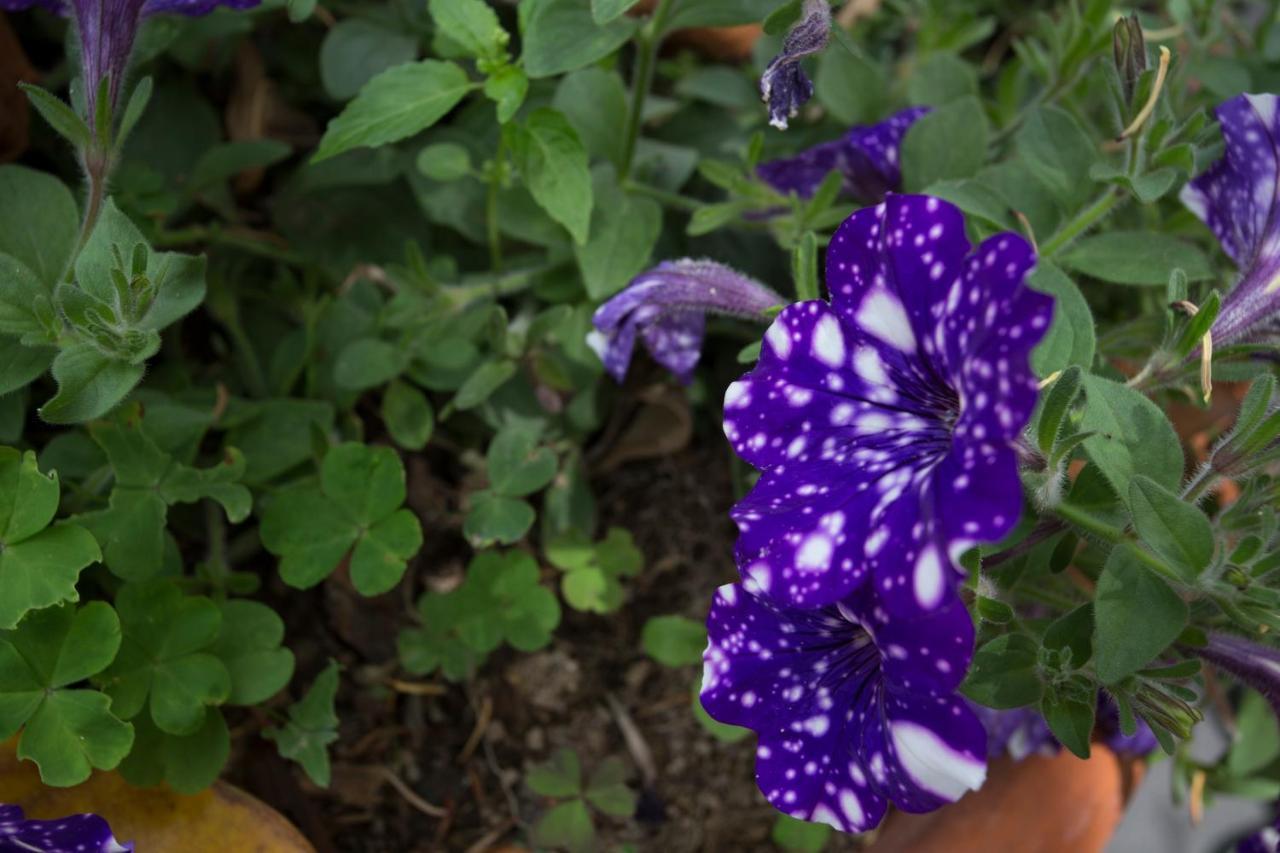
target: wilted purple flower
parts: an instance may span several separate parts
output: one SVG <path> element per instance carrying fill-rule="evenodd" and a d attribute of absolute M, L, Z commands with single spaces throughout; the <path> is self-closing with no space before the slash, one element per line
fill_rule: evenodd
<path fill-rule="evenodd" d="M 1276 96 L 1244 94 L 1228 100 L 1216 109 L 1226 147 L 1223 157 L 1207 171 L 1187 184 L 1179 196 L 1185 205 L 1208 225 L 1241 272 L 1240 280 L 1224 298 L 1212 329 L 1215 344 L 1222 345 L 1253 340 L 1280 332 L 1280 196 L 1280 136 Z"/>
<path fill-rule="evenodd" d="M 988 733 L 987 754 L 990 758 L 1006 755 L 1017 762 L 1031 755 L 1054 755 L 1060 750 L 1060 746 L 1042 715 L 1035 708 L 1027 707 L 1002 710 L 991 709 L 976 703 L 970 704 Z"/>
<path fill-rule="evenodd" d="M 787 306 L 769 328 L 757 367 L 726 390 L 724 429 L 737 454 L 763 472 L 755 487 L 731 512 L 741 531 L 735 555 L 743 574 L 787 606 L 814 607 L 839 601 L 873 575 L 877 591 L 893 613 L 928 611 L 947 603 L 957 575 L 952 563 L 973 544 L 1001 539 L 1020 517 L 1023 501 L 1014 444 L 1030 416 L 1039 393 L 1027 356 L 1049 328 L 1053 300 L 1023 285 L 1035 259 L 1031 247 L 1017 234 L 997 234 L 971 252 L 960 210 L 933 197 L 890 195 L 882 205 L 857 211 L 837 231 L 827 253 L 828 302 L 812 301 Z"/>
<path fill-rule="evenodd" d="M 814 86 L 801 66 L 801 60 L 824 49 L 829 41 L 831 24 L 831 13 L 828 0 L 804 0 L 800 18 L 785 38 L 781 53 L 773 58 L 763 72 L 760 83 L 762 98 L 768 105 L 771 125 L 783 130 L 787 128 L 789 119 L 797 114 L 800 107 L 813 96 Z"/>
<path fill-rule="evenodd" d="M 1236 848 L 1237 853 L 1280 853 L 1280 802 L 1275 806 L 1277 815 L 1271 824 L 1263 827 L 1256 832 L 1238 842 Z"/>
<path fill-rule="evenodd" d="M 839 139 L 814 146 L 793 157 L 777 159 L 761 164 L 756 171 L 763 181 L 782 193 L 794 192 L 803 198 L 811 197 L 830 171 L 839 171 L 844 177 L 844 191 L 856 199 L 878 203 L 888 192 L 897 190 L 901 184 L 900 149 L 902 140 L 914 122 L 930 110 L 926 107 L 913 107 L 901 111 L 878 124 L 854 127 Z"/>
<path fill-rule="evenodd" d="M 1032 706 L 997 711 L 971 702 L 972 707 L 985 726 L 988 734 L 988 755 L 991 759 L 1004 754 L 1017 762 L 1034 754 L 1052 756 L 1060 751 L 1061 745 L 1038 710 Z M 1118 710 L 1112 699 L 1099 695 L 1097 716 L 1097 737 L 1115 753 L 1138 756 L 1148 754 L 1159 745 L 1148 724 L 1139 717 L 1133 735 L 1126 735 L 1120 730 Z"/>
<path fill-rule="evenodd" d="M 260 0 L 0 0 L 0 10 L 17 11 L 38 5 L 60 15 L 73 17 L 79 30 L 85 99 L 90 125 L 96 113 L 96 98 L 103 79 L 107 80 L 109 99 L 114 114 L 136 34 L 142 19 L 155 14 L 176 13 L 192 16 L 206 15 L 219 5 L 240 9 L 256 6 Z"/>
<path fill-rule="evenodd" d="M 95 814 L 81 814 L 53 820 L 26 819 L 20 806 L 0 803 L 0 851 L 42 851 L 46 853 L 121 853 L 135 849 L 132 843 L 122 845 L 114 838 L 107 822 Z"/>
<path fill-rule="evenodd" d="M 1280 717 L 1280 649 L 1256 643 L 1234 635 L 1221 633 L 1210 633 L 1206 646 L 1188 647 L 1187 651 L 1198 656 L 1231 674 L 1260 693 L 1271 705 L 1276 714 Z"/>
<path fill-rule="evenodd" d="M 624 379 L 632 356 L 637 335 L 641 337 L 653 358 L 687 384 L 699 359 L 707 312 L 765 321 L 764 312 L 785 303 L 782 297 L 764 285 L 720 263 L 708 260 L 681 259 L 662 263 L 636 277 L 626 288 L 598 308 L 593 317 L 594 331 L 588 335 L 588 343 L 600 357 L 609 373 L 620 383 Z"/>
<path fill-rule="evenodd" d="M 751 728 L 759 734 L 756 768 L 758 786 L 772 806 L 794 817 L 828 824 L 847 833 L 865 830 L 879 824 L 889 802 L 908 812 L 930 811 L 982 785 L 986 772 L 986 733 L 968 703 L 954 695 L 971 662 L 974 631 L 970 617 L 957 597 L 950 597 L 948 605 L 915 619 L 890 618 L 872 587 L 864 587 L 836 605 L 817 609 L 792 609 L 766 598 L 750 580 L 719 588 L 708 616 L 709 643 L 705 652 L 701 702 L 710 715 L 721 722 Z"/>

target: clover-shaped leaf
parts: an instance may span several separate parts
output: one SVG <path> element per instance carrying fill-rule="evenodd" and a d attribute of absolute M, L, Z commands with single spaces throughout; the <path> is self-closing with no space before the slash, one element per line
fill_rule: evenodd
<path fill-rule="evenodd" d="M 566 601 L 575 609 L 603 613 L 612 612 L 621 606 L 623 598 L 622 578 L 637 574 L 643 564 L 643 556 L 635 546 L 630 533 L 622 528 L 611 528 L 605 539 L 593 544 L 578 536 L 572 534 L 548 545 L 546 551 L 548 559 L 563 571 L 562 588 Z"/>
<path fill-rule="evenodd" d="M 230 755 L 230 733 L 221 712 L 210 708 L 200 729 L 189 735 L 181 736 L 164 733 L 145 714 L 134 718 L 135 740 L 129 755 L 120 763 L 119 772 L 130 784 L 140 787 L 150 787 L 164 783 L 178 793 L 195 794 L 210 786 L 218 778 Z"/>
<path fill-rule="evenodd" d="M 539 446 L 540 429 L 522 424 L 513 424 L 505 427 L 499 431 L 490 444 L 487 455 L 487 468 L 492 489 L 497 494 L 509 497 L 521 497 L 534 493 L 549 484 L 554 477 L 558 467 L 556 455 L 551 449 Z"/>
<path fill-rule="evenodd" d="M 60 490 L 56 473 L 45 475 L 39 471 L 35 454 L 0 447 L 0 628 L 14 628 L 26 612 L 79 598 L 75 586 L 81 570 L 102 556 L 90 532 L 77 525 L 63 522 L 48 526 L 58 507 Z"/>
<path fill-rule="evenodd" d="M 0 634 L 0 738 L 8 738 L 22 728 L 17 756 L 36 762 L 43 782 L 55 786 L 72 786 L 87 779 L 92 769 L 113 769 L 129 751 L 134 737 L 133 727 L 112 715 L 110 698 L 95 690 L 67 688 L 105 669 L 116 655 L 121 643 L 121 627 L 115 612 L 105 603 L 95 601 L 78 610 L 68 604 L 30 614 L 17 629 Z"/>
<path fill-rule="evenodd" d="M 547 762 L 530 766 L 525 782 L 536 793 L 553 798 L 572 798 L 551 808 L 535 825 L 534 836 L 541 845 L 566 848 L 572 851 L 595 849 L 595 830 L 588 804 L 603 813 L 615 816 L 629 816 L 634 813 L 637 801 L 636 794 L 625 784 L 626 766 L 616 758 L 606 759 L 591 773 L 584 786 L 579 756 L 571 749 L 561 749 Z"/>
<path fill-rule="evenodd" d="M 247 517 L 251 506 L 251 494 L 239 481 L 246 467 L 241 453 L 228 448 L 221 463 L 205 469 L 192 468 L 176 461 L 147 434 L 139 405 L 127 406 L 112 417 L 90 424 L 89 433 L 106 454 L 116 478 L 108 508 L 76 517 L 91 530 L 101 546 L 107 566 L 116 575 L 128 581 L 146 580 L 158 574 L 162 569 L 168 506 L 177 503 L 192 503 L 208 497 L 221 504 L 229 521 L 236 523 Z"/>
<path fill-rule="evenodd" d="M 306 695 L 289 709 L 289 721 L 281 728 L 268 728 L 263 732 L 264 736 L 276 742 L 280 754 L 299 763 L 312 781 L 326 788 L 330 779 L 330 763 L 326 746 L 338 739 L 337 727 L 338 719 L 334 711 L 334 705 L 339 679 L 339 666 L 335 660 L 331 662 L 316 678 Z"/>
<path fill-rule="evenodd" d="M 311 587 L 328 576 L 349 554 L 352 583 L 363 595 L 376 595 L 391 589 L 402 578 L 407 562 L 422 546 L 421 524 L 410 510 L 401 508 L 405 498 L 405 471 L 393 449 L 349 442 L 330 449 L 321 465 L 320 484 L 308 483 L 280 492 L 263 510 L 261 536 L 267 549 L 281 558 L 279 570 L 286 583 L 299 588 Z"/>
<path fill-rule="evenodd" d="M 290 650 L 281 646 L 285 628 L 283 620 L 267 605 L 255 601 L 230 600 L 220 603 L 221 619 L 219 634 L 209 651 L 220 659 L 227 669 L 231 679 L 231 690 L 226 702 L 236 705 L 252 705 L 266 700 L 283 688 L 291 678 L 294 670 L 294 656 Z"/>
<path fill-rule="evenodd" d="M 459 627 L 463 617 L 470 613 L 483 613 L 483 604 L 477 607 L 477 589 L 464 586 L 446 593 L 425 593 L 417 604 L 422 627 L 406 629 L 399 634 L 397 644 L 400 660 L 407 671 L 419 675 L 424 675 L 440 669 L 446 678 L 452 681 L 459 681 L 467 677 L 484 659 L 488 650 L 480 651 L 462 637 Z"/>
<path fill-rule="evenodd" d="M 124 630 L 124 640 L 118 657 L 99 679 L 112 701 L 112 710 L 126 720 L 135 717 L 148 705 L 152 721 L 164 733 L 189 736 L 199 730 L 205 721 L 207 706 L 221 704 L 229 698 L 233 684 L 227 668 L 209 649 L 218 636 L 222 617 L 218 606 L 205 597 L 185 596 L 177 585 L 164 579 L 126 584 L 117 594 L 116 605 Z"/>
<path fill-rule="evenodd" d="M 560 621 L 560 606 L 553 593 L 541 585 L 537 562 L 528 553 L 513 551 L 504 554 L 491 550 L 478 555 L 469 565 L 466 586 L 476 586 L 489 604 L 482 610 L 473 611 L 462 619 L 464 635 L 467 623 L 484 623 L 496 626 L 500 638 L 520 651 L 531 651 L 544 647 L 550 640 L 551 633 Z"/>

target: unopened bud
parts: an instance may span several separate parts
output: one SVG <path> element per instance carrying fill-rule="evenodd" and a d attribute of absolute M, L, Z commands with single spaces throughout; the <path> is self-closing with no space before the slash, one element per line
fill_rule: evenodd
<path fill-rule="evenodd" d="M 1113 54 L 1116 67 L 1124 92 L 1126 102 L 1131 104 L 1138 79 L 1147 68 L 1146 45 L 1141 25 L 1136 14 L 1132 14 L 1117 21 L 1113 30 Z"/>

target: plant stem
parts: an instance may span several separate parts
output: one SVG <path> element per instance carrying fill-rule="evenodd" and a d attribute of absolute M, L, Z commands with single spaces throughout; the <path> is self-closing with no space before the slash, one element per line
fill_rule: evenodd
<path fill-rule="evenodd" d="M 88 192 L 85 214 L 77 244 L 77 253 L 85 246 L 93 231 L 101 212 L 102 204 L 105 198 L 108 168 L 106 156 L 94 151 L 87 151 L 85 157 L 85 167 L 88 183 Z"/>
<path fill-rule="evenodd" d="M 1106 215 L 1122 198 L 1115 188 L 1110 188 L 1073 218 L 1062 226 L 1040 246 L 1040 255 L 1047 258 L 1052 256 L 1094 225 Z"/>
<path fill-rule="evenodd" d="M 1051 511 L 1067 522 L 1101 539 L 1116 544 L 1126 543 L 1130 541 L 1124 529 L 1111 524 L 1079 508 L 1065 502 L 1053 507 Z M 1141 547 L 1133 547 L 1129 550 L 1135 557 L 1164 578 L 1179 584 L 1183 582 L 1179 574 L 1153 554 Z"/>
<path fill-rule="evenodd" d="M 494 271 L 502 271 L 502 250 L 499 217 L 499 195 L 504 178 L 505 164 L 505 136 L 500 132 L 490 175 L 486 201 L 486 213 L 487 235 L 491 266 Z"/>
<path fill-rule="evenodd" d="M 641 29 L 637 39 L 637 55 L 630 112 L 628 116 L 624 134 L 624 150 L 619 172 L 619 180 L 624 181 L 630 175 L 642 122 L 644 104 L 651 86 L 656 55 L 661 42 L 666 21 L 672 5 L 672 0 L 659 0 L 654 13 L 647 24 Z"/>
<path fill-rule="evenodd" d="M 695 199 L 655 187 L 633 180 L 629 180 L 622 186 L 625 191 L 632 192 L 650 197 L 666 206 L 692 212 L 702 207 L 703 203 Z"/>
<path fill-rule="evenodd" d="M 268 241 L 247 236 L 234 230 L 225 229 L 217 225 L 193 226 L 178 230 L 161 232 L 155 236 L 152 242 L 156 248 L 173 247 L 201 243 L 237 249 L 266 258 L 295 266 L 308 266 L 307 260 L 291 250 L 277 246 Z"/>
<path fill-rule="evenodd" d="M 539 266 L 516 270 L 501 274 L 490 280 L 480 281 L 452 286 L 444 288 L 444 292 L 454 305 L 460 308 L 480 298 L 499 298 L 522 292 L 534 284 L 540 275 L 550 270 L 555 265 L 539 265 Z"/>

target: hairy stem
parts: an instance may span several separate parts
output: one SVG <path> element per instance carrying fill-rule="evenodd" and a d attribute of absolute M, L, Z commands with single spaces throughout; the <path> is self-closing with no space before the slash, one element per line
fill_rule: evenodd
<path fill-rule="evenodd" d="M 625 181 L 629 175 L 634 161 L 635 152 L 642 123 L 644 104 L 651 86 L 657 52 L 661 42 L 666 21 L 672 5 L 672 0 L 660 0 L 651 19 L 641 30 L 637 40 L 637 56 L 633 84 L 632 101 L 624 133 L 624 150 L 619 172 L 619 181 Z"/>
<path fill-rule="evenodd" d="M 1106 191 L 1073 218 L 1064 224 L 1040 246 L 1041 257 L 1051 257 L 1096 224 L 1111 211 L 1116 204 L 1123 198 L 1116 189 L 1112 188 Z"/>

